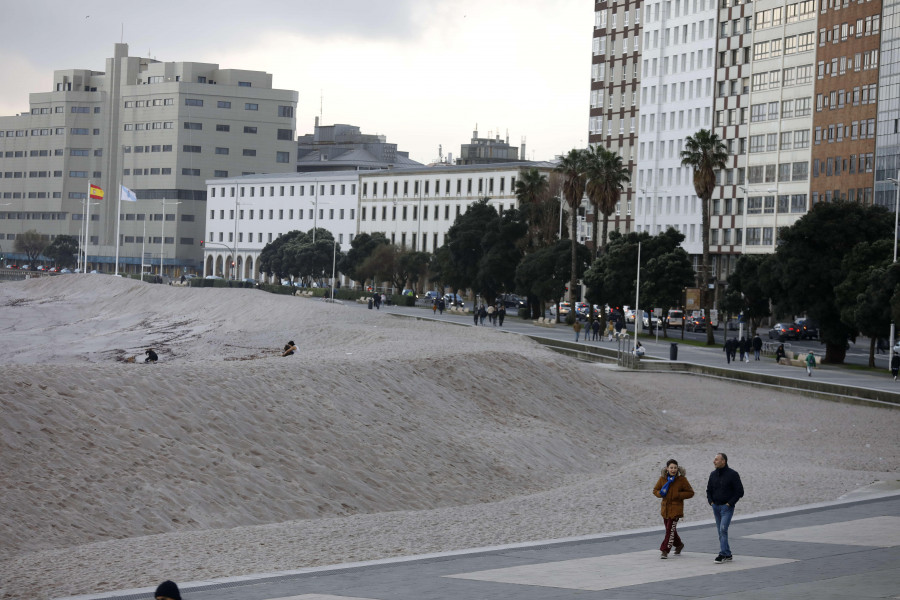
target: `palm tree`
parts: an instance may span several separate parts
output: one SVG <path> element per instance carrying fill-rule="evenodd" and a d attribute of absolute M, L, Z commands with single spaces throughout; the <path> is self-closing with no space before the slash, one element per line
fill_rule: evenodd
<path fill-rule="evenodd" d="M 559 163 L 555 169 L 563 175 L 563 194 L 569 207 L 571 218 L 570 236 L 571 240 L 571 273 L 569 289 L 573 301 L 576 281 L 577 263 L 576 245 L 577 241 L 577 210 L 581 203 L 584 195 L 586 185 L 588 161 L 588 151 L 584 150 L 572 149 Z M 574 315 L 574 309 L 569 314 L 571 319 Z"/>
<path fill-rule="evenodd" d="M 725 144 L 716 134 L 706 129 L 701 129 L 693 136 L 688 136 L 685 141 L 685 150 L 681 152 L 681 165 L 693 168 L 693 181 L 696 194 L 701 199 L 702 213 L 701 229 L 702 237 L 701 296 L 701 304 L 707 320 L 707 345 L 713 345 L 714 341 L 710 318 L 711 308 L 711 297 L 708 290 L 711 277 L 709 246 L 710 224 L 710 202 L 716 183 L 716 172 L 726 167 L 726 163 L 728 156 Z"/>
<path fill-rule="evenodd" d="M 588 152 L 589 161 L 588 172 L 588 181 L 586 185 L 586 192 L 594 210 L 594 215 L 592 237 L 594 241 L 594 259 L 598 256 L 601 246 L 604 250 L 607 244 L 608 226 L 609 218 L 613 213 L 626 183 L 630 182 L 630 171 L 623 165 L 621 156 L 617 153 L 599 146 L 594 146 Z M 597 244 L 598 215 L 603 213 L 603 223 L 602 236 Z"/>
<path fill-rule="evenodd" d="M 526 251 L 537 250 L 539 234 L 539 212 L 543 207 L 539 205 L 545 201 L 549 185 L 547 176 L 542 174 L 535 168 L 531 168 L 520 173 L 515 185 L 515 192 L 521 210 L 526 214 L 529 225 L 527 245 Z"/>

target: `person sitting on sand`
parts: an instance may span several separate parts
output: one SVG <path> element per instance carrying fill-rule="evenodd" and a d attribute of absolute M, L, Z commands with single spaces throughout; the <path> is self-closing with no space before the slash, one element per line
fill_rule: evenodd
<path fill-rule="evenodd" d="M 295 341 L 290 341 L 284 346 L 284 350 L 282 356 L 289 356 L 294 354 L 298 349 L 294 342 Z"/>
<path fill-rule="evenodd" d="M 145 363 L 156 363 L 158 360 L 158 356 L 156 352 L 151 348 L 145 352 L 146 356 Z"/>
<path fill-rule="evenodd" d="M 173 581 L 167 580 L 159 585 L 156 590 L 154 596 L 156 600 L 182 600 L 178 586 Z"/>

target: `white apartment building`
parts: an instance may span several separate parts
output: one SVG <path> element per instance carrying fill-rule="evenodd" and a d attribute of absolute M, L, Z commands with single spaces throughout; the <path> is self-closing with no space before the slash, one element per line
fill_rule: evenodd
<path fill-rule="evenodd" d="M 551 162 L 520 162 L 493 164 L 419 167 L 360 173 L 359 190 L 358 232 L 371 234 L 382 231 L 393 244 L 415 250 L 432 252 L 444 244 L 447 231 L 459 215 L 464 213 L 470 204 L 484 197 L 490 198 L 490 203 L 500 212 L 516 207 L 515 183 L 521 171 L 535 168 L 548 177 L 556 166 Z"/>
<path fill-rule="evenodd" d="M 358 171 L 323 172 L 251 175 L 207 180 L 206 231 L 204 241 L 203 275 L 217 275 L 229 278 L 262 280 L 258 266 L 258 256 L 265 246 L 281 235 L 296 230 L 306 232 L 315 228 L 329 230 L 343 252 L 347 250 L 355 235 L 357 227 L 358 188 L 360 175 Z"/>
<path fill-rule="evenodd" d="M 701 208 L 694 189 L 692 168 L 681 166 L 681 152 L 684 148 L 684 139 L 702 129 L 711 129 L 715 70 L 716 24 L 717 10 L 715 0 L 655 0 L 644 4 L 639 152 L 635 187 L 638 192 L 634 213 L 634 229 L 655 235 L 671 227 L 684 234 L 683 248 L 695 258 L 702 253 Z"/>
<path fill-rule="evenodd" d="M 760 0 L 754 3 L 755 25 L 751 36 L 752 60 L 751 78 L 748 102 L 750 110 L 748 131 L 747 184 L 739 189 L 738 195 L 744 198 L 741 253 L 773 253 L 776 247 L 778 228 L 790 226 L 808 211 L 812 146 L 814 86 L 815 82 L 817 13 L 815 1 L 786 2 L 782 0 Z M 724 245 L 724 231 L 712 239 L 719 245 Z"/>
<path fill-rule="evenodd" d="M 58 235 L 80 236 L 89 182 L 104 189 L 104 199 L 89 205 L 88 267 L 112 271 L 118 249 L 120 269 L 136 272 L 144 259 L 172 274 L 200 269 L 206 210 L 206 179 L 262 172 L 294 171 L 296 163 L 295 116 L 298 92 L 272 88 L 272 75 L 259 71 L 220 69 L 215 63 L 167 62 L 128 56 L 128 45 L 118 43 L 103 72 L 81 69 L 55 71 L 52 91 L 30 94 L 30 112 L 0 119 L 0 238 L 11 248 L 17 234 L 36 229 L 48 242 Z M 136 192 L 137 202 L 123 202 L 117 223 L 120 184 Z"/>

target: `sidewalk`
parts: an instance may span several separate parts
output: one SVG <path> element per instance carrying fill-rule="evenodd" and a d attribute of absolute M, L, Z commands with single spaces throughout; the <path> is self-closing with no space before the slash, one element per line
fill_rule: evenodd
<path fill-rule="evenodd" d="M 729 534 L 733 563 L 717 564 L 712 561 L 719 549 L 714 521 L 687 522 L 678 529 L 686 548 L 681 555 L 659 560 L 662 527 L 641 530 L 394 559 L 203 582 L 180 583 L 184 600 L 465 600 L 646 599 L 671 600 L 689 598 L 729 600 L 884 598 L 900 595 L 900 491 L 875 492 L 866 499 L 838 501 L 752 515 L 741 515 L 739 503 Z M 77 596 L 81 599 L 149 599 L 153 587 L 101 595 Z M 702 503 L 694 502 L 688 512 L 704 517 L 710 516 Z"/>
<path fill-rule="evenodd" d="M 643 337 L 639 338 L 646 350 L 643 368 L 654 370 L 653 359 L 669 363 L 670 347 L 673 342 L 678 344 L 678 362 L 716 367 L 724 372 L 723 377 L 733 373 L 735 379 L 739 380 L 742 373 L 750 372 L 797 380 L 809 380 L 839 386 L 849 386 L 860 389 L 878 390 L 895 395 L 894 401 L 900 406 L 900 382 L 893 381 L 888 371 L 875 372 L 838 366 L 821 366 L 815 369 L 811 378 L 807 374 L 805 368 L 780 365 L 771 357 L 761 357 L 760 361 L 752 360 L 748 363 L 734 362 L 727 364 L 721 345 L 702 347 L 681 343 L 680 337 L 660 337 L 658 343 L 655 338 Z M 574 343 L 574 334 L 571 327 L 560 324 L 550 327 L 535 326 L 531 321 L 512 318 L 505 320 L 503 327 L 494 327 L 485 322 L 484 329 Z M 446 312 L 442 315 L 434 314 L 429 310 L 417 307 L 382 307 L 382 312 L 407 317 L 445 322 L 474 327 L 471 313 L 467 314 Z M 616 342 L 594 341 L 585 341 L 582 335 L 580 343 L 587 347 L 616 349 Z"/>

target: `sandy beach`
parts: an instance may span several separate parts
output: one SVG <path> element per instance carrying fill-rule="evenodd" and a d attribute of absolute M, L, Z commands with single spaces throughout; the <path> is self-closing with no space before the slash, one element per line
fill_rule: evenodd
<path fill-rule="evenodd" d="M 747 492 L 738 514 L 834 499 L 878 480 L 898 480 L 900 411 L 840 404 L 687 375 L 631 373 L 568 359 L 527 340 L 494 331 L 398 318 L 381 312 L 246 289 L 197 289 L 147 284 L 102 275 L 68 275 L 0 285 L 0 457 L 0 597 L 41 599 L 151 586 L 169 578 L 179 582 L 661 525 L 658 501 L 650 493 L 665 459 L 678 458 L 699 496 L 686 502 L 686 521 L 712 518 L 702 494 L 715 452 L 726 451 Z M 156 365 L 124 362 L 150 346 L 161 356 Z M 281 358 L 280 349 L 291 338 L 300 348 L 295 356 Z"/>

